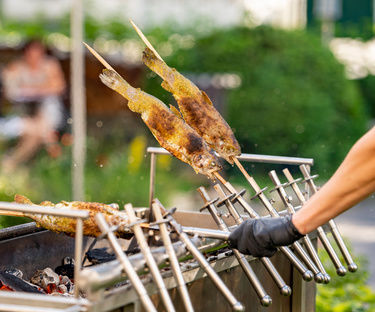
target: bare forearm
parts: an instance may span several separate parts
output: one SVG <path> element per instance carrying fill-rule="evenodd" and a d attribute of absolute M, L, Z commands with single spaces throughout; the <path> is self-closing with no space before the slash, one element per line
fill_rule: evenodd
<path fill-rule="evenodd" d="M 375 126 L 355 144 L 343 162 L 335 173 L 331 178 L 304 206 L 304 207 L 293 216 L 293 223 L 300 232 L 300 233 L 305 234 L 310 232 L 351 207 L 365 198 L 375 191 Z"/>

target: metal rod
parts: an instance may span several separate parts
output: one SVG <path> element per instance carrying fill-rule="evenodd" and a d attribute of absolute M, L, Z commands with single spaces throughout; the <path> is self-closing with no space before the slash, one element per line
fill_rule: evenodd
<path fill-rule="evenodd" d="M 71 35 L 72 39 L 71 60 L 71 113 L 73 122 L 72 125 L 73 141 L 72 156 L 73 160 L 71 169 L 72 173 L 72 186 L 73 200 L 84 200 L 84 172 L 86 152 L 86 108 L 84 86 L 84 60 L 85 62 L 82 43 L 83 39 L 83 0 L 75 0 L 72 5 L 71 18 Z"/>
<path fill-rule="evenodd" d="M 328 223 L 331 229 L 331 232 L 342 254 L 350 272 L 354 272 L 357 271 L 358 267 L 355 262 L 354 262 L 348 249 L 344 242 L 336 224 L 334 220 L 332 219 L 328 221 Z M 300 169 L 313 195 L 317 192 L 317 189 L 314 182 L 307 169 L 306 166 L 302 165 L 301 164 Z"/>
<path fill-rule="evenodd" d="M 151 209 L 152 205 L 152 202 L 154 197 L 155 183 L 156 165 L 156 157 L 155 153 L 151 153 L 150 162 L 150 177 L 149 196 L 149 206 Z"/>
<path fill-rule="evenodd" d="M 318 279 L 318 275 L 315 275 L 315 281 L 319 283 L 328 283 L 330 280 L 330 278 L 321 262 L 317 253 L 308 235 L 305 235 L 302 239 L 303 243 L 311 258 L 312 259 L 322 275 L 323 275 L 321 279 Z M 286 192 L 277 175 L 275 170 L 268 172 L 271 179 L 275 186 L 277 192 L 287 210 L 290 214 L 294 214 L 295 210 L 291 203 L 291 199 Z"/>
<path fill-rule="evenodd" d="M 57 209 L 53 207 L 49 206 L 45 206 L 22 204 L 6 202 L 0 202 L 0 211 L 5 210 L 19 212 L 34 214 L 40 214 L 58 216 L 65 217 L 86 219 L 90 216 L 88 211 L 79 210 L 61 209 Z"/>
<path fill-rule="evenodd" d="M 76 221 L 76 225 L 75 244 L 75 253 L 74 274 L 74 280 L 76 281 L 80 281 L 79 276 L 81 268 L 82 253 L 83 243 L 83 223 L 82 219 L 78 218 Z M 79 291 L 78 282 L 75 286 L 74 291 L 74 296 L 75 298 L 79 298 Z"/>
<path fill-rule="evenodd" d="M 179 291 L 182 300 L 185 307 L 185 310 L 189 312 L 193 312 L 194 310 L 183 276 L 179 263 L 178 259 L 176 255 L 170 238 L 166 223 L 163 223 L 163 219 L 160 206 L 162 205 L 156 198 L 152 205 L 154 215 L 156 220 L 159 224 L 160 233 L 169 259 L 176 282 L 178 291 Z"/>
<path fill-rule="evenodd" d="M 344 276 L 346 273 L 346 269 L 345 269 L 330 242 L 323 228 L 321 226 L 317 228 L 317 234 L 319 238 L 330 258 L 336 269 L 337 274 L 340 276 Z M 289 183 L 300 202 L 302 206 L 306 203 L 305 197 L 300 189 L 297 184 L 297 180 L 295 180 L 287 168 L 283 170 L 283 172 L 287 179 Z"/>
<path fill-rule="evenodd" d="M 292 291 L 290 287 L 285 282 L 269 258 L 265 257 L 259 258 L 261 262 L 265 267 L 279 288 L 282 295 L 287 296 L 291 295 Z M 219 184 L 214 184 L 214 188 L 225 205 L 237 225 L 241 224 L 244 220 L 237 211 L 231 201 L 227 198 L 225 193 L 223 189 Z"/>
<path fill-rule="evenodd" d="M 219 276 L 215 271 L 210 265 L 205 258 L 197 248 L 190 240 L 186 233 L 182 232 L 181 227 L 174 219 L 170 214 L 167 218 L 169 223 L 176 232 L 181 240 L 186 246 L 186 247 L 198 262 L 202 268 L 218 289 L 223 295 L 229 303 L 234 311 L 244 311 L 243 305 L 237 300 L 229 289 L 224 283 Z"/>
<path fill-rule="evenodd" d="M 258 279 L 252 268 L 246 259 L 244 255 L 240 253 L 237 249 L 232 249 L 233 252 L 243 270 L 254 289 L 257 294 L 262 306 L 270 306 L 272 303 L 272 298 L 267 294 L 262 285 Z M 219 215 L 218 211 L 217 211 L 216 207 L 204 187 L 200 187 L 197 189 L 200 194 L 204 202 L 206 207 L 220 230 L 225 231 L 229 231 L 227 226 Z"/>
<path fill-rule="evenodd" d="M 276 164 L 298 165 L 302 164 L 313 165 L 315 161 L 311 158 L 301 158 L 297 157 L 279 156 L 266 155 L 256 154 L 251 154 L 243 153 L 237 157 L 239 160 L 249 162 L 256 162 Z M 150 153 L 166 155 L 171 155 L 168 151 L 163 148 L 157 147 L 148 147 L 146 152 Z M 220 157 L 217 153 L 215 154 Z"/>
<path fill-rule="evenodd" d="M 283 246 L 278 248 L 288 259 L 295 267 L 302 276 L 305 281 L 310 281 L 313 279 L 313 275 L 311 271 L 307 269 L 305 265 L 300 261 L 288 247 Z M 248 213 L 251 218 L 258 218 L 260 217 L 256 212 L 245 200 L 236 190 L 231 184 L 230 182 L 223 179 L 219 174 L 215 174 L 218 179 L 229 192 L 233 194 L 238 194 L 238 196 L 236 195 L 235 199 L 244 209 Z"/>
<path fill-rule="evenodd" d="M 227 241 L 229 238 L 230 232 L 228 231 L 215 230 L 211 229 L 203 228 L 192 227 L 182 226 L 182 231 L 190 235 L 196 235 L 200 237 L 216 239 Z"/>
<path fill-rule="evenodd" d="M 98 226 L 103 234 L 107 235 L 108 240 L 115 254 L 128 278 L 133 286 L 139 297 L 141 302 L 147 312 L 158 312 L 151 300 L 143 284 L 128 258 L 123 251 L 114 234 L 110 229 L 104 217 L 100 212 L 95 217 L 96 222 Z"/>
<path fill-rule="evenodd" d="M 237 158 L 233 158 L 236 165 L 240 170 L 243 174 L 246 179 L 255 192 L 255 196 L 258 197 L 269 213 L 273 217 L 279 217 L 279 215 L 275 208 L 272 205 L 268 199 L 264 194 L 263 190 L 259 186 L 253 177 L 249 175 Z M 303 261 L 307 266 L 313 273 L 316 281 L 324 281 L 324 276 L 321 274 L 316 266 L 309 256 L 302 247 L 298 241 L 295 241 L 292 245 L 296 251 Z"/>
<path fill-rule="evenodd" d="M 141 227 L 139 224 L 136 224 L 137 220 L 135 213 L 131 204 L 125 204 L 125 210 L 128 216 L 131 223 L 134 223 L 133 227 L 133 231 L 138 243 L 140 249 L 144 257 L 148 267 L 149 268 L 154 281 L 158 288 L 163 302 L 166 309 L 169 312 L 175 311 L 173 304 L 160 272 L 154 258 L 153 257 L 149 246 L 148 245 L 145 237 Z"/>

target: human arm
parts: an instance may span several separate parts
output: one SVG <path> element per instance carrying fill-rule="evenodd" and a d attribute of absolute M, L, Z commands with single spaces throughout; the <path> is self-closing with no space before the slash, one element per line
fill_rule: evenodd
<path fill-rule="evenodd" d="M 229 241 L 232 247 L 237 248 L 240 252 L 260 256 L 270 256 L 276 251 L 275 246 L 288 245 L 300 238 L 302 234 L 308 233 L 330 220 L 359 202 L 375 191 L 375 126 L 359 140 L 352 148 L 340 166 L 335 173 L 323 187 L 314 195 L 309 200 L 299 211 L 290 218 L 290 216 L 278 218 L 268 218 L 252 219 L 245 222 L 234 231 L 230 236 Z"/>
<path fill-rule="evenodd" d="M 293 223 L 300 233 L 305 234 L 310 232 L 353 206 L 374 192 L 375 192 L 375 126 L 359 140 L 352 148 L 340 166 L 335 173 L 323 187 L 315 194 L 307 202 L 292 218 Z"/>

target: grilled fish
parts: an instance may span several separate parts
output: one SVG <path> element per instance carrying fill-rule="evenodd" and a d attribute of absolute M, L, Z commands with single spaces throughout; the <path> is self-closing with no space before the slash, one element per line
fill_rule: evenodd
<path fill-rule="evenodd" d="M 110 88 L 117 92 L 127 99 L 129 108 L 134 112 L 141 114 L 141 117 L 161 146 L 167 150 L 177 158 L 193 167 L 196 173 L 200 173 L 205 175 L 214 180 L 213 172 L 221 170 L 219 162 L 212 150 L 197 132 L 188 125 L 187 125 L 179 114 L 170 110 L 164 103 L 155 97 L 129 85 L 119 74 L 112 70 L 104 69 L 100 77 L 101 81 Z"/>
<path fill-rule="evenodd" d="M 182 115 L 187 124 L 197 131 L 200 136 L 222 157 L 232 164 L 234 163 L 232 158 L 241 155 L 241 149 L 230 127 L 213 105 L 211 101 L 205 92 L 200 90 L 196 85 L 186 78 L 175 69 L 168 66 L 165 62 L 160 59 L 147 47 L 143 53 L 143 63 L 163 79 L 162 87 L 172 93 L 177 102 Z"/>
<path fill-rule="evenodd" d="M 48 206 L 53 207 L 56 209 L 61 209 L 84 210 L 89 212 L 89 218 L 83 221 L 83 233 L 84 235 L 96 237 L 102 234 L 95 221 L 95 215 L 99 212 L 103 214 L 107 222 L 113 226 L 119 226 L 118 230 L 114 233 L 119 237 L 128 238 L 131 234 L 126 227 L 129 223 L 126 213 L 120 211 L 108 205 L 94 202 L 83 202 L 77 201 L 69 202 L 63 201 L 57 204 L 54 204 L 48 201 L 44 201 L 39 206 Z M 25 216 L 34 220 L 38 227 L 42 227 L 51 231 L 71 235 L 75 234 L 76 224 L 76 219 L 64 217 L 38 214 L 25 213 Z M 16 203 L 34 205 L 27 197 L 17 194 L 14 199 Z"/>

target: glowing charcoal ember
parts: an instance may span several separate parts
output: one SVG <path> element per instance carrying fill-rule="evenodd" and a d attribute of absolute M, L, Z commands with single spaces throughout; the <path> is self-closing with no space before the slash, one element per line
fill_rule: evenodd
<path fill-rule="evenodd" d="M 14 291 L 18 291 L 34 293 L 43 293 L 37 287 L 18 277 L 14 275 L 4 272 L 0 272 L 0 288 L 1 290 Z"/>

